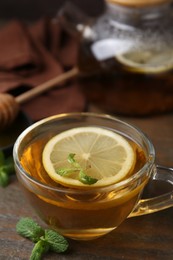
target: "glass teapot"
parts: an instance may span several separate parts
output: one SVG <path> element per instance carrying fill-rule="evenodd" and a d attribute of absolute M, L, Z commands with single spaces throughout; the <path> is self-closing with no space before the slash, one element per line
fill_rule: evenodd
<path fill-rule="evenodd" d="M 114 112 L 133 115 L 143 115 L 163 112 L 173 110 L 173 25 L 173 8 L 171 0 L 107 0 L 106 11 L 96 19 L 92 19 L 83 15 L 83 23 L 80 19 L 73 25 L 80 38 L 80 47 L 78 61 L 79 69 L 83 72 L 91 74 L 97 73 L 97 84 L 92 84 L 84 87 L 83 90 L 89 100 L 108 112 Z"/>

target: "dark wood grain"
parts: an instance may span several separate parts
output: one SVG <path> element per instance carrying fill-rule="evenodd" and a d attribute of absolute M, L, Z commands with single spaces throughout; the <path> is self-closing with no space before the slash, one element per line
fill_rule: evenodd
<path fill-rule="evenodd" d="M 56 259 L 65 260 L 71 259 L 80 260 L 98 260 L 110 260 L 114 259 L 118 260 L 122 259 L 129 260 L 173 260 L 173 208 L 171 208 L 166 210 L 145 216 L 138 217 L 127 219 L 118 229 L 103 237 L 94 241 L 82 242 L 69 240 L 70 244 L 70 249 L 68 253 L 60 255 L 52 253 L 47 255 L 42 259 L 52 260 Z M 38 218 L 25 199 L 18 183 L 14 175 L 14 177 L 10 185 L 6 189 L 0 188 L 0 260 L 28 260 L 33 246 L 33 245 L 30 241 L 21 237 L 16 233 L 15 228 L 16 224 L 20 217 L 27 216 L 32 217 L 44 225 Z M 141 128 L 151 139 L 156 149 L 157 159 L 157 163 L 169 166 L 173 166 L 173 114 L 165 115 L 143 118 L 121 118 Z"/>

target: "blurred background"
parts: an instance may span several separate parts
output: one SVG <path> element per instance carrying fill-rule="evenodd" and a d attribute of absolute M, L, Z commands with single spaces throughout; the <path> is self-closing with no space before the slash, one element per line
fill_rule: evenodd
<path fill-rule="evenodd" d="M 68 22 L 63 26 L 54 19 L 50 19 L 50 24 L 55 28 L 47 31 L 47 24 L 40 18 L 51 17 L 56 17 L 59 9 L 68 1 L 75 3 L 84 11 L 87 13 L 86 17 L 97 16 L 103 12 L 104 8 L 104 0 L 0 0 L 0 24 L 16 19 L 32 22 L 42 20 L 42 24 L 32 23 L 37 26 L 37 32 L 34 32 L 34 37 L 42 40 L 42 42 L 55 58 L 53 64 L 58 61 L 65 71 L 77 64 L 81 71 L 88 72 L 90 75 L 95 73 L 94 77 L 84 80 L 80 85 L 88 100 L 110 113 L 115 112 L 118 114 L 133 115 L 145 115 L 155 113 L 162 113 L 168 111 L 172 111 L 173 107 L 172 71 L 173 65 L 172 50 L 173 46 L 172 11 L 170 0 L 165 0 L 165 5 L 154 8 L 147 7 L 147 12 L 140 10 L 136 7 L 127 12 L 125 8 L 109 8 L 113 12 L 108 13 L 109 18 L 102 19 L 98 20 L 100 24 L 93 29 L 92 23 L 88 23 L 92 30 L 83 30 L 86 34 L 81 37 L 79 42 L 75 39 L 69 38 L 75 36 L 71 34 L 64 37 L 64 31 L 54 27 L 61 26 L 66 29 L 70 27 Z M 9 55 L 10 59 L 9 50 L 16 47 L 10 39 L 11 33 L 7 32 L 6 35 L 9 45 L 8 51 L 3 33 L 1 39 L 4 49 L 1 47 L 1 53 Z M 21 53 L 20 44 L 21 46 L 20 36 L 16 39 L 19 52 Z M 78 19 L 73 22 L 74 15 L 73 11 L 69 21 L 79 24 Z M 119 56 L 119 51 L 124 43 L 124 53 Z M 49 79 L 53 77 L 52 72 L 52 67 L 50 67 Z M 122 27 L 120 23 L 121 19 L 123 19 Z M 57 67 L 54 72 L 57 76 Z M 38 81 L 33 83 L 38 86 Z M 44 64 L 48 65 L 47 59 Z M 154 3 L 161 2 L 155 0 Z M 108 3 L 113 1 L 106 0 Z M 52 38 L 49 36 L 52 32 Z M 48 78 L 44 78 L 43 82 Z"/>
<path fill-rule="evenodd" d="M 16 18 L 19 19 L 27 21 L 37 20 L 41 17 L 46 16 L 56 16 L 57 12 L 57 10 L 67 1 L 65 0 L 1 0 L 0 3 L 0 20 L 7 20 Z M 68 0 L 75 3 L 81 7 L 86 9 L 90 14 L 95 16 L 99 12 L 103 9 L 103 0 L 72 0 Z M 92 4 L 92 9 L 91 7 Z"/>
<path fill-rule="evenodd" d="M 28 21 L 36 20 L 45 15 L 52 16 L 56 15 L 57 11 L 60 7 L 63 4 L 64 0 L 1 0 L 0 3 L 0 20 L 7 20 L 16 18 Z"/>

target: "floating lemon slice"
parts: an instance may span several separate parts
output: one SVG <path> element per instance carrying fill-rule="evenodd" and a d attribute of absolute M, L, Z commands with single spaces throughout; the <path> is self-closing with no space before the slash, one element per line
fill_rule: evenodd
<path fill-rule="evenodd" d="M 117 55 L 116 58 L 120 63 L 127 67 L 128 70 L 134 71 L 140 73 L 150 73 L 152 74 L 159 73 L 173 69 L 173 51 L 167 50 L 160 52 L 155 52 L 151 50 L 147 50 L 145 51 L 137 52 L 132 52 L 126 53 L 122 55 Z"/>
<path fill-rule="evenodd" d="M 134 166 L 136 158 L 135 155 L 134 150 L 126 139 L 120 135 L 109 130 L 97 127 L 80 127 L 78 128 L 74 128 L 63 132 L 50 139 L 44 148 L 42 158 L 44 167 L 50 177 L 56 182 L 69 187 L 73 186 L 77 187 L 86 186 L 98 187 L 113 184 L 121 180 L 127 176 Z M 90 181 L 87 183 L 83 183 L 79 178 L 79 173 L 82 173 L 89 180 L 97 180 L 91 185 Z M 69 159 L 69 154 L 72 157 Z M 66 174 L 59 174 L 63 172 Z M 70 159 L 72 164 L 69 163 Z"/>

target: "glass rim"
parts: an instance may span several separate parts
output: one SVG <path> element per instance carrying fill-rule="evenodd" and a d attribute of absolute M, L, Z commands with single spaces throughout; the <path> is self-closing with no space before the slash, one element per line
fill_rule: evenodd
<path fill-rule="evenodd" d="M 102 113 L 88 112 L 74 112 L 70 113 L 64 113 L 51 116 L 45 118 L 40 120 L 26 128 L 17 138 L 13 148 L 13 157 L 15 166 L 22 176 L 27 179 L 31 182 L 45 189 L 50 189 L 48 190 L 59 192 L 78 193 L 82 193 L 85 188 L 85 193 L 91 193 L 99 190 L 100 192 L 112 189 L 113 190 L 120 188 L 129 184 L 142 176 L 149 167 L 154 165 L 155 157 L 155 151 L 154 147 L 152 143 L 146 134 L 139 128 L 133 125 L 114 116 Z M 55 187 L 42 182 L 34 178 L 30 175 L 25 170 L 20 163 L 18 152 L 21 143 L 28 133 L 35 129 L 41 125 L 54 121 L 56 119 L 61 119 L 70 117 L 75 116 L 88 116 L 100 118 L 118 122 L 129 127 L 140 134 L 140 135 L 147 145 L 148 149 L 150 152 L 147 157 L 146 162 L 141 169 L 131 176 L 121 181 L 105 186 L 84 188 L 84 189 L 78 189 L 76 188 L 63 186 L 59 187 Z"/>

